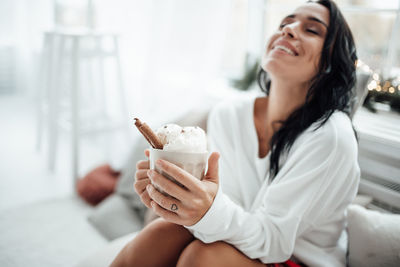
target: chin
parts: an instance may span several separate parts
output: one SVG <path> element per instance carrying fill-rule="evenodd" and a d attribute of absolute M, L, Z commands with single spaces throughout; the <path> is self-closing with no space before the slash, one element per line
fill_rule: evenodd
<path fill-rule="evenodd" d="M 272 79 L 276 78 L 283 79 L 287 81 L 297 81 L 300 83 L 304 83 L 309 81 L 316 75 L 316 71 L 309 71 L 305 69 L 300 66 L 292 66 L 294 65 L 289 66 L 288 64 L 273 58 L 269 58 L 262 61 L 261 67 L 264 71 L 268 73 L 269 78 Z"/>
<path fill-rule="evenodd" d="M 269 76 L 280 76 L 279 74 L 285 73 L 292 72 L 292 70 L 289 70 L 287 65 L 283 64 L 283 63 L 276 60 L 272 58 L 273 59 L 269 58 L 264 61 L 264 59 L 261 65 L 261 68 L 268 73 Z"/>

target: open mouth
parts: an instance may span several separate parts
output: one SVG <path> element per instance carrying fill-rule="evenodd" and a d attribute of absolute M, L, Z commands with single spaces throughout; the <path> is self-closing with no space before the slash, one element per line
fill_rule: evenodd
<path fill-rule="evenodd" d="M 290 55 L 294 56 L 298 56 L 298 53 L 295 51 L 294 51 L 287 47 L 282 45 L 277 45 L 272 48 L 274 49 L 278 49 L 283 51 L 289 54 Z"/>

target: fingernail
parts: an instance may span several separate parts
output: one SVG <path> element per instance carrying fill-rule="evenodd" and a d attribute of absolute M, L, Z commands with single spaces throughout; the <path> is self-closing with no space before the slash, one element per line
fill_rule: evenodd
<path fill-rule="evenodd" d="M 156 161 L 156 165 L 160 166 L 161 168 L 163 165 L 163 161 L 160 159 Z"/>
<path fill-rule="evenodd" d="M 150 177 L 152 174 L 152 170 L 148 170 L 147 173 L 148 176 Z"/>
<path fill-rule="evenodd" d="M 154 208 L 155 204 L 154 201 L 151 201 L 150 203 L 153 208 Z"/>
<path fill-rule="evenodd" d="M 150 184 L 146 186 L 146 190 L 149 191 L 151 189 L 151 185 Z"/>

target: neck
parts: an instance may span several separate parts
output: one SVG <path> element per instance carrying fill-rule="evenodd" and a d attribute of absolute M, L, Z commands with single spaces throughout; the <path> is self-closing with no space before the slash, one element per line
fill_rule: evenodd
<path fill-rule="evenodd" d="M 307 84 L 300 84 L 282 80 L 275 79 L 271 81 L 271 85 L 268 98 L 268 104 L 266 112 L 266 121 L 268 126 L 275 131 L 279 129 L 281 125 L 279 122 L 285 121 L 293 111 L 305 103 L 308 86 Z"/>

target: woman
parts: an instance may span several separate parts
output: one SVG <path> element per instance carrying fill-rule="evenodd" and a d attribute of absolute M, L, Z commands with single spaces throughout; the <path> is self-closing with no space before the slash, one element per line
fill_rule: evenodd
<path fill-rule="evenodd" d="M 149 171 L 149 161 L 138 161 L 135 188 L 146 206 L 153 209 L 161 218 L 148 225 L 118 255 L 112 266 L 265 266 L 272 263 L 280 263 L 284 266 L 296 266 L 300 264 L 311 266 L 345 266 L 346 243 L 342 241 L 345 236 L 346 208 L 356 195 L 359 179 L 359 169 L 357 161 L 357 144 L 348 111 L 355 75 L 356 52 L 352 35 L 341 13 L 333 2 L 326 0 L 305 3 L 283 19 L 278 31 L 268 40 L 258 79 L 260 86 L 267 93 L 263 97 L 244 99 L 221 104 L 214 109 L 209 117 L 209 128 L 210 149 L 221 152 L 221 162 L 218 166 L 219 154 L 215 152 L 209 157 L 209 166 L 205 179 L 200 182 L 176 166 L 165 161 L 159 162 L 160 167 L 184 185 L 186 190 L 177 186 L 154 171 Z M 155 184 L 174 198 L 161 195 L 151 183 Z"/>

